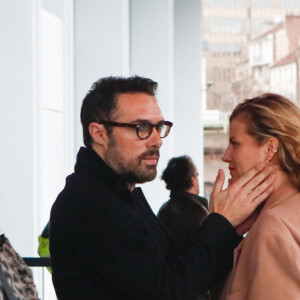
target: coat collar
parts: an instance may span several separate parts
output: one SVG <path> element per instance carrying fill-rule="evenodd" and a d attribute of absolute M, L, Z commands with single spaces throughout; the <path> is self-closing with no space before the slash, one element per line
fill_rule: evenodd
<path fill-rule="evenodd" d="M 75 166 L 75 173 L 83 174 L 86 173 L 91 174 L 103 182 L 114 190 L 121 192 L 130 192 L 126 183 L 123 178 L 104 162 L 104 161 L 93 149 L 89 148 L 81 147 L 77 155 L 77 160 Z"/>
<path fill-rule="evenodd" d="M 154 222 L 156 222 L 165 233 L 168 237 L 169 241 L 173 244 L 173 246 L 179 247 L 173 236 L 171 235 L 165 227 L 154 214 L 143 193 L 140 187 L 135 188 L 132 192 L 129 190 L 127 185 L 123 178 L 105 163 L 103 159 L 92 149 L 83 147 L 81 147 L 77 155 L 77 160 L 75 166 L 75 173 L 80 174 L 86 174 L 91 175 L 104 182 L 108 186 L 122 197 L 122 199 L 126 201 L 135 207 L 139 206 L 144 208 L 142 210 L 146 212 L 151 217 Z M 141 212 L 140 208 L 138 210 Z"/>
<path fill-rule="evenodd" d="M 267 209 L 271 208 L 279 204 L 280 203 L 296 196 L 299 192 L 296 188 L 290 185 L 286 184 L 282 184 L 278 189 L 274 191 L 268 199 L 267 199 L 263 208 L 263 211 Z"/>

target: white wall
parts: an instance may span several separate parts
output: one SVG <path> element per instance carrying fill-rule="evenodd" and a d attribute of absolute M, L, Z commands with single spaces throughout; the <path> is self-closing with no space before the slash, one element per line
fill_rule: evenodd
<path fill-rule="evenodd" d="M 65 177 L 72 171 L 74 162 L 73 90 L 73 21 L 72 14 L 73 8 L 72 1 L 66 0 L 43 0 L 37 11 L 38 18 L 37 27 L 37 58 L 39 67 L 38 72 L 38 107 L 37 114 L 38 140 L 38 218 L 39 235 L 49 220 L 51 207 L 57 196 L 64 186 L 65 182 Z M 51 276 L 49 272 L 39 267 L 38 272 L 44 272 L 44 274 L 40 274 L 44 281 L 43 288 L 40 287 L 40 293 L 44 300 L 56 299 Z"/>
<path fill-rule="evenodd" d="M 5 233 L 15 248 L 23 255 L 33 255 L 36 244 L 34 217 L 36 212 L 34 203 L 35 193 L 35 147 L 34 97 L 33 44 L 32 30 L 31 26 L 32 16 L 31 1 L 2 1 L 0 13 L 0 35 L 1 41 L 0 54 L 1 60 L 0 77 L 1 87 L 0 91 L 1 97 L 1 106 L 0 129 L 1 142 L 0 153 L 1 161 L 0 180 L 1 184 L 0 195 L 0 231 Z"/>
<path fill-rule="evenodd" d="M 0 56 L 3 63 L 0 68 L 1 90 L 1 107 L 0 130 L 2 145 L 0 149 L 1 163 L 0 177 L 1 181 L 0 202 L 0 229 L 7 235 L 16 251 L 23 257 L 37 257 L 38 236 L 48 221 L 52 204 L 64 184 L 65 175 L 69 173 L 73 164 L 73 130 L 72 67 L 70 63 L 72 56 L 71 46 L 72 42 L 72 18 L 69 13 L 72 9 L 72 0 L 43 0 L 13 0 L 1 2 L 0 19 L 0 35 L 1 39 Z M 34 268 L 34 279 L 39 291 L 39 296 L 43 299 L 55 299 L 53 288 L 50 275 L 46 271 L 43 278 L 48 282 L 43 289 L 42 285 L 43 279 L 42 268 Z"/>
<path fill-rule="evenodd" d="M 204 193 L 203 183 L 204 179 L 203 172 L 204 161 L 203 154 L 203 138 L 202 115 L 202 70 L 201 66 L 202 62 L 202 22 L 201 1 L 197 0 L 188 0 L 184 1 L 178 0 L 174 0 L 174 12 L 174 83 L 174 147 L 175 155 L 188 154 L 194 161 L 197 167 L 199 173 L 200 193 Z"/>
<path fill-rule="evenodd" d="M 76 139 L 75 147 L 76 151 L 83 145 L 82 136 L 82 131 L 80 121 L 80 111 L 82 100 L 90 88 L 93 82 L 104 76 L 124 76 L 128 75 L 129 54 L 129 39 L 128 35 L 129 21 L 129 7 L 128 0 L 116 0 L 112 1 L 106 0 L 74 0 L 74 17 L 75 37 L 74 44 L 75 58 L 74 65 L 75 71 L 74 75 L 75 83 L 75 117 Z"/>
<path fill-rule="evenodd" d="M 252 67 L 256 66 L 267 65 L 272 66 L 274 62 L 273 55 L 274 51 L 273 46 L 273 36 L 274 35 L 270 34 L 262 39 L 252 41 L 249 46 L 249 65 Z"/>
<path fill-rule="evenodd" d="M 1 98 L 0 134 L 2 143 L 0 149 L 1 164 L 0 175 L 1 184 L 0 195 L 0 231 L 5 233 L 21 256 L 37 256 L 37 238 L 48 220 L 51 206 L 57 194 L 63 187 L 66 175 L 72 172 L 76 153 L 82 144 L 82 132 L 79 117 L 81 102 L 93 82 L 102 76 L 117 75 L 126 76 L 136 74 L 150 77 L 159 83 L 157 98 L 166 119 L 174 121 L 175 125 L 169 137 L 164 141 L 158 171 L 159 177 L 169 158 L 175 155 L 188 154 L 194 159 L 201 174 L 202 160 L 201 97 L 201 45 L 200 0 L 188 0 L 183 3 L 178 0 L 153 1 L 128 0 L 12 0 L 1 2 L 0 19 L 0 34 L 1 40 L 0 55 L 2 63 L 0 70 Z M 155 213 L 162 203 L 168 199 L 168 192 L 159 178 L 152 183 L 143 185 L 147 197 Z M 36 271 L 36 281 L 40 290 L 40 297 L 48 300 L 54 298 L 51 282 L 42 295 L 40 279 L 42 272 Z"/>
<path fill-rule="evenodd" d="M 157 98 L 165 118 L 175 122 L 171 134 L 165 139 L 158 168 L 158 176 L 153 182 L 143 184 L 143 189 L 155 213 L 167 198 L 169 193 L 165 188 L 160 176 L 168 161 L 174 155 L 188 154 L 194 159 L 200 174 L 200 179 L 203 179 L 203 160 L 201 114 L 201 0 L 189 0 L 184 2 L 169 0 L 164 1 L 158 0 L 147 1 L 133 0 L 124 1 L 90 0 L 88 7 L 85 0 L 75 0 L 75 52 L 76 146 L 77 150 L 82 144 L 82 131 L 79 117 L 82 100 L 93 82 L 102 76 L 117 75 L 138 75 L 152 78 L 159 83 Z M 186 129 L 192 127 L 192 131 Z"/>
<path fill-rule="evenodd" d="M 160 1 L 162 0 L 145 1 L 131 0 L 131 22 L 130 31 L 131 35 L 130 54 L 130 66 L 131 74 L 136 74 L 150 78 L 158 82 L 157 100 L 166 120 L 173 121 L 174 117 L 173 112 L 173 104 L 174 100 L 173 93 L 174 90 L 173 85 L 173 70 L 174 62 L 173 58 L 174 18 L 174 8 L 172 0 Z M 160 158 L 158 168 L 158 177 L 153 181 L 142 185 L 143 190 L 149 203 L 156 213 L 164 201 L 168 200 L 169 194 L 160 178 L 163 169 L 166 165 L 169 158 L 173 157 L 173 146 L 174 128 L 172 128 L 170 135 L 163 141 L 163 145 L 160 151 Z"/>
<path fill-rule="evenodd" d="M 292 101 L 296 103 L 297 101 L 297 66 L 296 62 L 293 62 L 288 64 L 280 66 L 275 67 L 271 69 L 270 86 L 270 90 L 275 93 L 277 93 L 283 95 L 288 98 Z"/>

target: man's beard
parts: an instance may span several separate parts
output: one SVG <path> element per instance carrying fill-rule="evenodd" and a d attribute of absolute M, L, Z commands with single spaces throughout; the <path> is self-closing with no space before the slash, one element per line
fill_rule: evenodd
<path fill-rule="evenodd" d="M 157 174 L 156 165 L 150 165 L 142 166 L 141 163 L 144 157 L 151 155 L 157 155 L 159 158 L 159 150 L 155 148 L 152 148 L 143 153 L 136 158 L 134 158 L 130 161 L 126 161 L 126 159 L 119 150 L 113 135 L 112 134 L 109 138 L 108 148 L 106 153 L 104 159 L 108 165 L 118 173 L 124 180 L 128 184 L 132 184 L 134 185 L 138 183 L 143 183 L 154 180 Z"/>

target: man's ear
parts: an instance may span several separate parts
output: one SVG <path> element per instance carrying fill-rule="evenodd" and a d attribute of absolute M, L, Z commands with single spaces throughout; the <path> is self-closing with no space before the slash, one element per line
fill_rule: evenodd
<path fill-rule="evenodd" d="M 104 126 L 103 124 L 100 124 L 96 122 L 93 122 L 89 124 L 89 132 L 94 144 L 101 145 L 99 146 L 103 146 L 106 148 L 108 144 L 108 138 L 107 131 Z"/>
<path fill-rule="evenodd" d="M 198 180 L 197 177 L 193 176 L 191 178 L 193 188 L 195 185 L 196 187 L 196 181 Z"/>
<path fill-rule="evenodd" d="M 277 138 L 273 137 L 271 137 L 267 142 L 267 160 L 270 161 L 272 160 L 276 153 L 278 149 L 278 145 L 279 145 Z"/>
<path fill-rule="evenodd" d="M 197 176 L 193 176 L 191 177 L 192 185 L 189 189 L 188 192 L 190 192 L 190 193 L 198 195 L 199 193 L 199 182 Z"/>

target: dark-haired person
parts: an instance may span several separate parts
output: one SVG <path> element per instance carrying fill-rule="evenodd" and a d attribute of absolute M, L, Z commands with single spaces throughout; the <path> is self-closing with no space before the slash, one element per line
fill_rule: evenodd
<path fill-rule="evenodd" d="M 172 158 L 163 172 L 161 179 L 166 183 L 166 187 L 170 192 L 170 199 L 164 203 L 158 212 L 158 216 L 178 242 L 181 248 L 184 248 L 187 243 L 193 240 L 194 235 L 209 213 L 208 208 L 208 202 L 206 198 L 198 196 L 199 190 L 198 171 L 191 158 L 187 155 Z M 208 299 L 208 293 L 203 293 L 197 297 L 197 300 L 201 300 Z"/>
<path fill-rule="evenodd" d="M 209 214 L 208 209 L 208 203 L 207 199 L 198 196 L 199 192 L 198 171 L 191 158 L 187 156 L 179 156 L 171 159 L 163 172 L 162 177 L 166 184 L 166 188 L 170 191 L 170 200 L 163 204 L 158 213 L 158 217 L 167 227 L 179 243 L 182 248 L 192 239 L 194 233 L 207 216 Z"/>
<path fill-rule="evenodd" d="M 140 188 L 135 188 L 135 184 L 153 180 L 156 176 L 156 171 L 162 139 L 168 135 L 172 126 L 171 122 L 165 121 L 155 98 L 157 83 L 149 79 L 136 76 L 128 78 L 112 77 L 103 78 L 96 82 L 83 101 L 81 112 L 81 118 L 85 146 L 79 150 L 74 173 L 67 177 L 65 186 L 52 207 L 50 221 L 50 247 L 54 286 L 59 300 L 120 300 L 185 300 L 194 299 L 232 265 L 233 250 L 241 240 L 234 227 L 241 223 L 272 191 L 271 169 L 260 164 L 247 173 L 228 189 L 222 190 L 224 175 L 221 171 L 217 178 L 211 201 L 211 213 L 200 227 L 192 242 L 180 249 L 172 236 L 166 231 L 152 211 Z"/>

